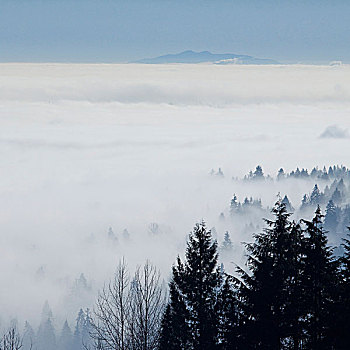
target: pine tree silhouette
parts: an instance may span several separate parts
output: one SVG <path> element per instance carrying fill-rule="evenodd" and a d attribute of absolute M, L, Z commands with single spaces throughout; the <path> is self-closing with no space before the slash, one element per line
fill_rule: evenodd
<path fill-rule="evenodd" d="M 219 293 L 223 285 L 223 278 L 219 271 L 217 264 L 218 257 L 217 250 L 217 243 L 212 241 L 211 232 L 207 230 L 204 222 L 195 225 L 193 232 L 189 236 L 186 252 L 186 259 L 184 264 L 179 257 L 176 264 L 173 268 L 173 273 L 172 280 L 170 284 L 170 300 L 164 316 L 161 340 L 161 349 L 179 349 L 210 350 L 218 348 L 219 328 L 218 315 Z"/>
<path fill-rule="evenodd" d="M 334 258 L 332 252 L 332 248 L 329 247 L 326 232 L 323 227 L 323 217 L 319 205 L 315 212 L 314 218 L 310 221 L 302 220 L 306 225 L 305 235 L 307 235 L 305 239 L 303 280 L 304 296 L 303 300 L 305 313 L 304 323 L 304 327 L 306 335 L 305 344 L 306 349 L 331 349 L 333 340 L 330 336 L 330 321 L 333 317 L 331 312 L 337 289 L 338 284 L 337 275 L 337 263 Z"/>

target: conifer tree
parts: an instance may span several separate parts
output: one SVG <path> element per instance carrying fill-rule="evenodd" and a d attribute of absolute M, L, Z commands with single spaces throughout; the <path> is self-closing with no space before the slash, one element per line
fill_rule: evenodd
<path fill-rule="evenodd" d="M 255 170 L 253 176 L 254 179 L 259 180 L 263 180 L 264 178 L 264 176 L 262 168 L 260 165 L 258 165 Z"/>
<path fill-rule="evenodd" d="M 325 218 L 324 223 L 324 227 L 327 231 L 332 233 L 336 233 L 338 222 L 337 208 L 336 207 L 334 204 L 333 200 L 330 200 L 327 205 L 326 210 Z"/>
<path fill-rule="evenodd" d="M 230 236 L 228 231 L 226 231 L 224 235 L 224 239 L 222 243 L 221 249 L 222 253 L 226 254 L 232 252 L 233 246 L 232 242 L 230 238 Z"/>
<path fill-rule="evenodd" d="M 293 212 L 294 210 L 294 209 L 291 204 L 287 195 L 286 194 L 282 200 L 282 203 L 284 203 L 287 211 L 289 212 Z"/>
<path fill-rule="evenodd" d="M 223 274 L 223 283 L 217 295 L 217 301 L 215 306 L 215 310 L 217 321 L 217 337 L 218 349 L 223 350 L 229 350 L 239 349 L 238 328 L 238 310 L 237 306 L 235 288 L 230 275 Z"/>
<path fill-rule="evenodd" d="M 336 316 L 336 321 L 333 326 L 334 331 L 332 335 L 336 341 L 336 349 L 343 350 L 350 349 L 350 337 L 349 333 L 350 325 L 350 236 L 348 233 L 348 238 L 342 240 L 345 242 L 343 244 L 344 252 L 343 256 L 339 258 L 340 268 L 340 278 L 338 290 L 338 296 L 336 306 L 334 313 Z"/>
<path fill-rule="evenodd" d="M 308 195 L 306 194 L 304 194 L 302 200 L 300 210 L 304 210 L 307 209 L 310 204 L 310 199 Z"/>
<path fill-rule="evenodd" d="M 125 241 L 129 241 L 130 240 L 130 236 L 129 231 L 125 228 L 122 233 L 122 236 Z"/>
<path fill-rule="evenodd" d="M 73 337 L 72 332 L 68 324 L 67 320 L 66 320 L 61 331 L 60 337 L 58 339 L 58 350 L 73 350 Z"/>
<path fill-rule="evenodd" d="M 53 315 L 52 311 L 47 300 L 46 300 L 43 307 L 41 315 L 41 319 L 44 320 L 48 319 L 52 319 Z"/>
<path fill-rule="evenodd" d="M 283 169 L 284 168 L 280 168 L 277 175 L 277 180 L 283 180 L 285 177 L 285 173 Z"/>
<path fill-rule="evenodd" d="M 288 221 L 290 214 L 286 212 L 285 204 L 279 199 L 272 210 L 276 220 L 265 220 L 267 227 L 263 232 L 255 235 L 255 242 L 246 246 L 249 254 L 247 264 L 250 271 L 249 273 L 238 267 L 240 278 L 237 282 L 239 287 L 238 296 L 240 303 L 240 311 L 243 321 L 240 332 L 244 341 L 243 349 L 281 349 L 282 345 L 288 343 L 297 349 L 300 342 L 298 327 L 299 312 L 297 312 L 295 295 L 300 287 L 300 246 L 302 237 L 300 227 Z"/>
<path fill-rule="evenodd" d="M 170 301 L 167 306 L 162 320 L 160 342 L 159 350 L 184 350 L 191 349 L 191 343 L 192 343 L 189 323 L 190 315 L 189 311 L 186 307 L 185 301 L 173 280 L 169 284 L 170 294 Z M 178 269 L 182 263 L 178 261 Z M 173 275 L 175 271 L 173 266 Z"/>
<path fill-rule="evenodd" d="M 302 171 L 300 173 L 300 177 L 303 178 L 307 178 L 309 176 L 308 171 L 307 169 L 302 168 Z"/>
<path fill-rule="evenodd" d="M 81 309 L 80 309 L 77 316 L 75 328 L 73 338 L 74 349 L 78 350 L 83 349 L 83 336 L 85 321 L 85 315 L 83 310 Z"/>
<path fill-rule="evenodd" d="M 54 327 L 50 318 L 47 319 L 42 321 L 39 328 L 37 336 L 37 349 L 40 350 L 56 350 L 56 339 Z"/>
<path fill-rule="evenodd" d="M 316 178 L 319 172 L 319 170 L 315 167 L 314 167 L 311 172 L 311 174 L 310 174 L 312 178 Z"/>
<path fill-rule="evenodd" d="M 82 341 L 84 348 L 84 349 L 88 349 L 92 347 L 93 343 L 93 338 L 92 340 L 91 334 L 93 330 L 93 326 L 92 322 L 93 322 L 91 315 L 90 309 L 88 308 L 87 308 L 84 313 L 84 322 L 82 330 Z"/>
<path fill-rule="evenodd" d="M 332 195 L 331 199 L 336 205 L 340 205 L 342 201 L 342 195 L 338 188 L 336 188 Z"/>
<path fill-rule="evenodd" d="M 23 335 L 23 350 L 30 350 L 35 348 L 36 346 L 36 341 L 35 332 L 27 320 L 25 323 Z"/>
<path fill-rule="evenodd" d="M 322 196 L 317 184 L 315 184 L 315 185 L 312 192 L 311 191 L 310 200 L 310 204 L 313 205 L 319 205 L 321 201 L 321 198 Z"/>
<path fill-rule="evenodd" d="M 107 235 L 108 239 L 114 243 L 117 243 L 118 241 L 118 239 L 112 228 L 113 227 L 109 227 Z"/>
<path fill-rule="evenodd" d="M 195 225 L 193 232 L 190 235 L 187 245 L 186 254 L 186 259 L 184 263 L 178 258 L 177 263 L 173 268 L 173 274 L 170 286 L 170 300 L 163 319 L 163 326 L 161 338 L 162 349 L 178 349 L 211 350 L 218 347 L 218 293 L 222 285 L 222 279 L 217 266 L 218 255 L 217 254 L 217 243 L 212 241 L 211 232 L 207 230 L 204 222 Z"/>
<path fill-rule="evenodd" d="M 333 179 L 334 177 L 334 172 L 332 167 L 330 165 L 328 171 L 328 176 Z"/>
<path fill-rule="evenodd" d="M 345 235 L 349 232 L 348 230 L 348 226 L 350 222 L 350 206 L 348 203 L 341 211 L 341 222 L 340 226 L 341 230 L 340 231 Z"/>
<path fill-rule="evenodd" d="M 231 198 L 230 207 L 230 211 L 231 215 L 235 214 L 238 211 L 239 207 L 239 203 L 237 202 L 237 198 L 236 194 L 234 194 L 232 200 Z"/>
<path fill-rule="evenodd" d="M 215 175 L 220 177 L 224 177 L 224 174 L 221 168 L 219 168 L 217 173 Z"/>
<path fill-rule="evenodd" d="M 56 350 L 56 338 L 55 331 L 54 327 L 52 323 L 53 314 L 47 300 L 43 308 L 41 316 L 41 322 L 37 334 L 36 338 L 37 342 L 37 350 Z"/>
<path fill-rule="evenodd" d="M 306 225 L 305 233 L 307 235 L 305 239 L 303 280 L 304 296 L 303 300 L 304 304 L 304 327 L 306 335 L 305 345 L 307 349 L 331 349 L 333 339 L 330 335 L 331 321 L 333 316 L 331 311 L 337 290 L 337 264 L 332 253 L 332 248 L 329 247 L 326 232 L 323 227 L 323 217 L 319 205 L 316 210 L 314 218 L 310 221 L 302 220 Z"/>

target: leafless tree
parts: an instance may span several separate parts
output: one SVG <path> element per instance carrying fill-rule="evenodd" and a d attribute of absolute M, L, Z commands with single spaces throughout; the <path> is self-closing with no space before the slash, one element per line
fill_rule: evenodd
<path fill-rule="evenodd" d="M 143 267 L 138 267 L 131 285 L 132 300 L 131 309 L 131 318 L 132 316 L 131 329 L 132 349 L 137 350 L 152 350 L 157 348 L 158 344 L 162 317 L 165 305 L 165 292 L 161 282 L 160 273 L 157 268 L 147 261 Z"/>
<path fill-rule="evenodd" d="M 19 334 L 16 327 L 11 327 L 9 331 L 2 337 L 0 345 L 0 350 L 17 350 L 21 349 L 23 345 L 22 340 L 22 339 Z"/>
<path fill-rule="evenodd" d="M 93 330 L 91 335 L 95 342 L 97 348 L 101 348 L 103 343 L 104 349 L 123 350 L 129 349 L 129 318 L 131 305 L 130 278 L 127 265 L 124 259 L 119 262 L 116 272 L 111 282 L 106 286 L 102 290 L 99 294 L 94 311 Z"/>
<path fill-rule="evenodd" d="M 132 281 L 128 270 L 127 265 L 123 259 L 118 265 L 116 272 L 111 282 L 103 288 L 98 297 L 95 308 L 91 336 L 94 341 L 94 348 L 106 350 L 153 350 L 157 348 L 159 336 L 160 325 L 165 303 L 165 290 L 161 283 L 160 274 L 156 268 L 148 262 L 142 268 L 138 267 Z"/>

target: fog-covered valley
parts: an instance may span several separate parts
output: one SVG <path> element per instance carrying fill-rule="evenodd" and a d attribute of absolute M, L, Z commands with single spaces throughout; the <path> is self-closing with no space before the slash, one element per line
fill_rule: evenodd
<path fill-rule="evenodd" d="M 349 202 L 349 171 L 340 167 L 349 165 L 350 119 L 350 66 L 282 66 L 138 65 L 0 64 L 0 150 L 1 154 L 0 173 L 0 257 L 2 285 L 0 290 L 1 326 L 5 328 L 14 317 L 22 330 L 26 319 L 36 328 L 40 325 L 42 307 L 47 300 L 53 312 L 55 327 L 59 332 L 66 318 L 73 329 L 79 308 L 93 308 L 98 291 L 112 276 L 120 259 L 125 256 L 131 270 L 149 260 L 161 270 L 162 276 L 167 283 L 176 256 L 184 254 L 187 236 L 196 222 L 203 219 L 216 237 L 220 246 L 227 230 L 233 243 L 232 254 L 222 256 L 226 271 L 234 273 L 234 263 L 244 264 L 244 249 L 240 242 L 252 241 L 252 233 L 264 227 L 262 217 L 268 217 L 279 192 L 282 198 L 287 195 L 295 212 L 295 219 L 312 216 L 316 203 L 324 210 L 342 178 L 344 187 L 336 205 L 344 209 Z M 261 208 L 253 209 L 248 213 L 232 213 L 232 200 L 234 193 L 242 204 L 246 198 L 261 201 Z M 311 198 L 315 184 L 327 195 L 300 211 L 304 194 Z M 250 171 L 255 172 L 257 164 L 262 166 L 265 179 L 244 178 Z M 342 229 L 338 226 L 329 241 L 339 244 L 341 238 L 335 235 Z M 289 175 L 297 169 L 308 169 L 308 176 Z M 284 179 L 276 179 L 280 167 L 286 174 Z M 310 175 L 314 166 L 320 171 Z"/>

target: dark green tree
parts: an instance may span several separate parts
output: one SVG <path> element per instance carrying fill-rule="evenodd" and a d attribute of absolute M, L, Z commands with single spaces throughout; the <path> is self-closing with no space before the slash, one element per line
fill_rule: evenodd
<path fill-rule="evenodd" d="M 305 236 L 303 283 L 304 293 L 303 304 L 304 313 L 303 326 L 306 335 L 305 344 L 305 349 L 332 349 L 334 339 L 331 334 L 331 327 L 332 321 L 335 315 L 332 312 L 338 284 L 337 273 L 337 263 L 334 258 L 332 248 L 328 246 L 328 242 L 326 232 L 323 227 L 323 217 L 319 205 L 312 220 L 310 221 L 302 220 L 306 225 Z"/>
<path fill-rule="evenodd" d="M 179 257 L 176 264 L 173 268 L 173 274 L 170 286 L 170 300 L 164 316 L 161 338 L 161 349 L 178 349 L 211 350 L 219 347 L 220 338 L 219 333 L 219 322 L 218 318 L 220 313 L 218 309 L 220 291 L 223 286 L 223 277 L 220 273 L 217 264 L 218 259 L 217 248 L 217 242 L 213 242 L 210 230 L 207 230 L 205 223 L 203 222 L 195 225 L 194 229 L 189 236 L 186 252 L 186 259 L 184 264 Z"/>
<path fill-rule="evenodd" d="M 341 350 L 350 349 L 350 336 L 349 332 L 350 326 L 350 236 L 348 233 L 348 238 L 342 240 L 345 242 L 342 245 L 344 249 L 344 254 L 339 258 L 340 270 L 340 278 L 338 290 L 338 296 L 336 306 L 334 313 L 336 316 L 336 321 L 333 325 L 333 335 L 336 342 L 335 348 Z"/>
<path fill-rule="evenodd" d="M 301 341 L 299 318 L 301 313 L 299 303 L 301 292 L 301 253 L 302 232 L 299 225 L 291 222 L 284 203 L 279 199 L 272 210 L 275 220 L 265 220 L 267 226 L 262 233 L 254 235 L 255 243 L 247 244 L 248 256 L 247 264 L 249 272 L 238 268 L 239 277 L 238 284 L 238 296 L 242 321 L 240 325 L 240 332 L 244 345 L 240 348 L 249 349 L 281 349 L 287 347 L 293 349 L 298 349 Z"/>
<path fill-rule="evenodd" d="M 237 304 L 237 300 L 235 288 L 234 283 L 232 276 L 223 273 L 223 283 L 217 294 L 217 299 L 215 307 L 215 311 L 217 320 L 217 348 L 221 350 L 234 350 L 240 348 L 239 339 L 238 317 L 239 317 Z"/>
<path fill-rule="evenodd" d="M 162 321 L 159 350 L 186 350 L 191 348 L 191 338 L 190 327 L 187 321 L 190 319 L 190 315 L 183 298 L 174 281 L 170 281 L 170 301 L 167 306 Z"/>

